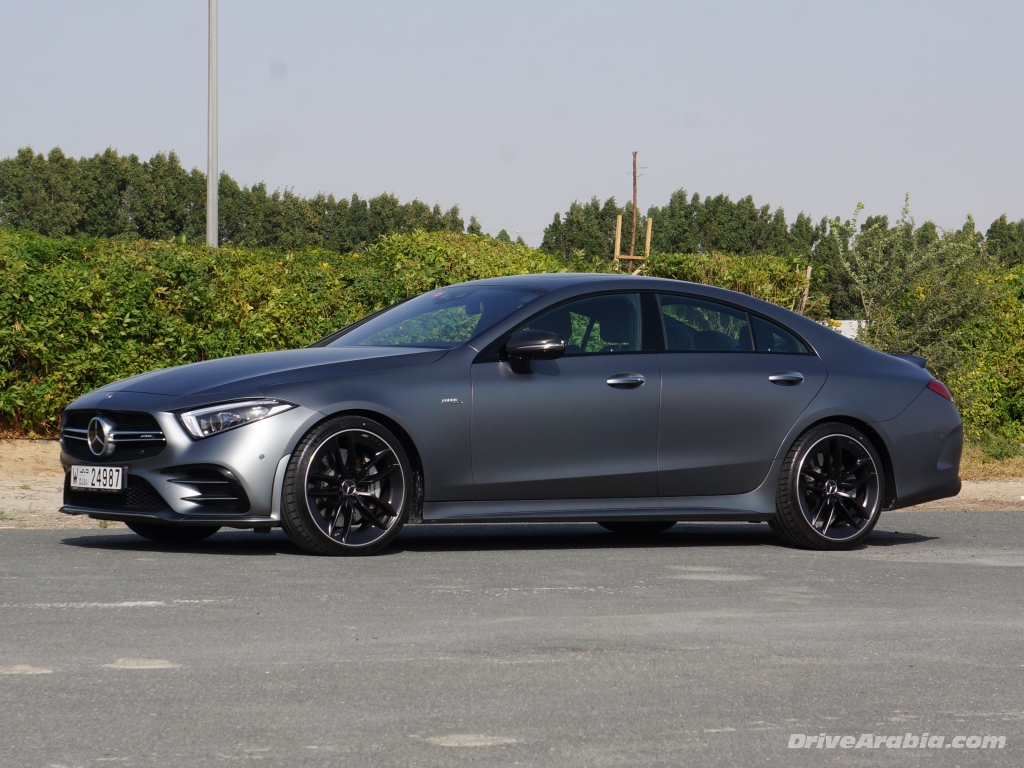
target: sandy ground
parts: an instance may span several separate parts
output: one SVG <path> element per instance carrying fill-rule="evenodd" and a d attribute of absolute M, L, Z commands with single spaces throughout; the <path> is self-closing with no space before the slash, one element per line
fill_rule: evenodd
<path fill-rule="evenodd" d="M 43 440 L 18 439 L 14 440 L 0 440 L 0 529 L 91 529 L 103 527 L 122 527 L 122 523 L 110 522 L 103 526 L 96 520 L 83 516 L 64 515 L 58 512 L 62 504 L 63 484 L 63 471 L 59 462 L 60 447 L 58 440 Z"/>
<path fill-rule="evenodd" d="M 59 443 L 55 440 L 19 440 L 0 440 L 0 529 L 76 529 L 101 527 L 100 522 L 86 517 L 65 515 L 58 512 L 62 502 L 63 473 L 59 463 Z M 918 510 L 955 511 L 1007 511 L 1024 510 L 1024 476 L 1010 479 L 966 481 L 959 497 L 938 501 L 912 508 Z M 111 522 L 109 526 L 122 525 Z"/>

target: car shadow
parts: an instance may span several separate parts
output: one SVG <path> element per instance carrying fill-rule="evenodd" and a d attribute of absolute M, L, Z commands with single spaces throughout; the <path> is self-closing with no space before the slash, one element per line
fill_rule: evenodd
<path fill-rule="evenodd" d="M 250 530 L 220 530 L 210 538 L 197 543 L 178 545 L 153 542 L 129 531 L 124 531 L 76 536 L 63 539 L 61 544 L 88 549 L 133 552 L 137 553 L 160 552 L 190 553 L 208 555 L 251 556 L 304 555 L 303 551 L 291 542 L 283 532 L 275 531 L 269 534 L 255 534 Z"/>
<path fill-rule="evenodd" d="M 555 524 L 476 524 L 432 525 L 407 527 L 387 551 L 392 552 L 492 551 L 512 550 L 698 548 L 727 547 L 788 547 L 764 524 L 736 523 L 680 523 L 663 533 L 643 535 L 627 535 L 610 532 L 593 523 Z M 938 537 L 909 533 L 874 531 L 857 550 L 879 546 L 894 546 L 927 542 Z"/>
<path fill-rule="evenodd" d="M 520 524 L 493 523 L 489 524 L 459 524 L 407 526 L 393 543 L 378 555 L 385 556 L 410 553 L 537 550 L 586 550 L 739 547 L 786 547 L 765 524 L 735 523 L 681 523 L 663 533 L 644 535 L 629 535 L 610 532 L 593 523 L 542 523 Z M 195 544 L 173 545 L 152 542 L 130 532 L 94 534 L 65 538 L 61 542 L 67 546 L 114 551 L 145 552 L 177 552 L 209 555 L 252 556 L 302 555 L 303 551 L 292 543 L 282 531 L 276 530 L 269 534 L 255 534 L 250 531 L 222 530 L 210 538 Z M 875 531 L 858 549 L 918 544 L 934 540 L 939 537 L 896 531 Z"/>

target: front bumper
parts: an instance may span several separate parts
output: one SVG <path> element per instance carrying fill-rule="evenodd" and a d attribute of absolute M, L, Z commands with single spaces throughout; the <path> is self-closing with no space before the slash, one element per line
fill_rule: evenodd
<path fill-rule="evenodd" d="M 251 528 L 280 527 L 280 521 L 264 517 L 254 516 L 198 515 L 182 515 L 166 510 L 140 510 L 126 511 L 77 506 L 65 504 L 59 511 L 71 515 L 86 515 L 95 519 L 128 522 L 138 522 L 172 524 L 183 524 L 193 526 L 232 527 L 246 529 Z"/>
<path fill-rule="evenodd" d="M 284 470 L 288 459 L 302 435 L 323 416 L 316 410 L 298 407 L 263 420 L 201 440 L 194 440 L 186 433 L 173 413 L 150 411 L 164 433 L 166 445 L 157 456 L 135 461 L 117 461 L 116 457 L 104 464 L 126 467 L 126 490 L 120 493 L 70 490 L 69 477 L 65 478 L 64 504 L 60 511 L 72 515 L 86 515 L 98 519 L 247 528 L 277 526 L 280 518 L 279 499 Z M 60 457 L 67 474 L 71 466 L 91 463 L 69 454 L 65 448 Z M 229 489 L 230 493 L 213 491 L 217 483 Z M 108 407 L 114 410 L 118 405 L 112 402 Z"/>

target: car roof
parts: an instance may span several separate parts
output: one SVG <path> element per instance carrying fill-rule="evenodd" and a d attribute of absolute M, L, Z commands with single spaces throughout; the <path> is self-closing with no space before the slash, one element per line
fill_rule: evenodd
<path fill-rule="evenodd" d="M 634 285 L 638 283 L 645 284 L 647 288 L 666 288 L 671 285 L 677 288 L 681 285 L 696 286 L 700 284 L 664 278 L 657 278 L 610 273 L 544 273 L 515 275 L 487 278 L 465 282 L 459 285 L 502 285 L 526 287 L 551 290 L 576 285 L 607 285 L 613 283 L 620 283 Z"/>
<path fill-rule="evenodd" d="M 480 279 L 460 284 L 478 286 L 485 285 L 513 287 L 543 291 L 554 298 L 595 290 L 625 290 L 682 292 L 728 303 L 773 319 L 796 333 L 818 351 L 821 344 L 844 347 L 844 342 L 849 342 L 851 346 L 869 350 L 820 324 L 789 309 L 740 292 L 709 285 L 667 278 L 611 273 L 546 273 L 517 275 Z"/>

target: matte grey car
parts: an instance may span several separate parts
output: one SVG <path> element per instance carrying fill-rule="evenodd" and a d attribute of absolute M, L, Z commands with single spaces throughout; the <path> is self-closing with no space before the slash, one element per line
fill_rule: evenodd
<path fill-rule="evenodd" d="M 267 530 L 280 525 L 298 546 L 320 555 L 375 552 L 395 538 L 405 523 L 590 521 L 622 535 L 663 531 L 680 520 L 766 521 L 788 544 L 824 549 L 851 547 L 867 537 L 882 511 L 958 494 L 962 423 L 946 387 L 926 370 L 922 359 L 881 354 L 785 308 L 727 290 L 670 280 L 618 275 L 546 274 L 472 281 L 432 291 L 366 317 L 307 348 L 226 358 L 152 372 L 109 384 L 73 402 L 63 414 L 61 460 L 66 469 L 63 512 L 125 522 L 141 536 L 168 542 L 199 541 L 223 526 Z"/>

